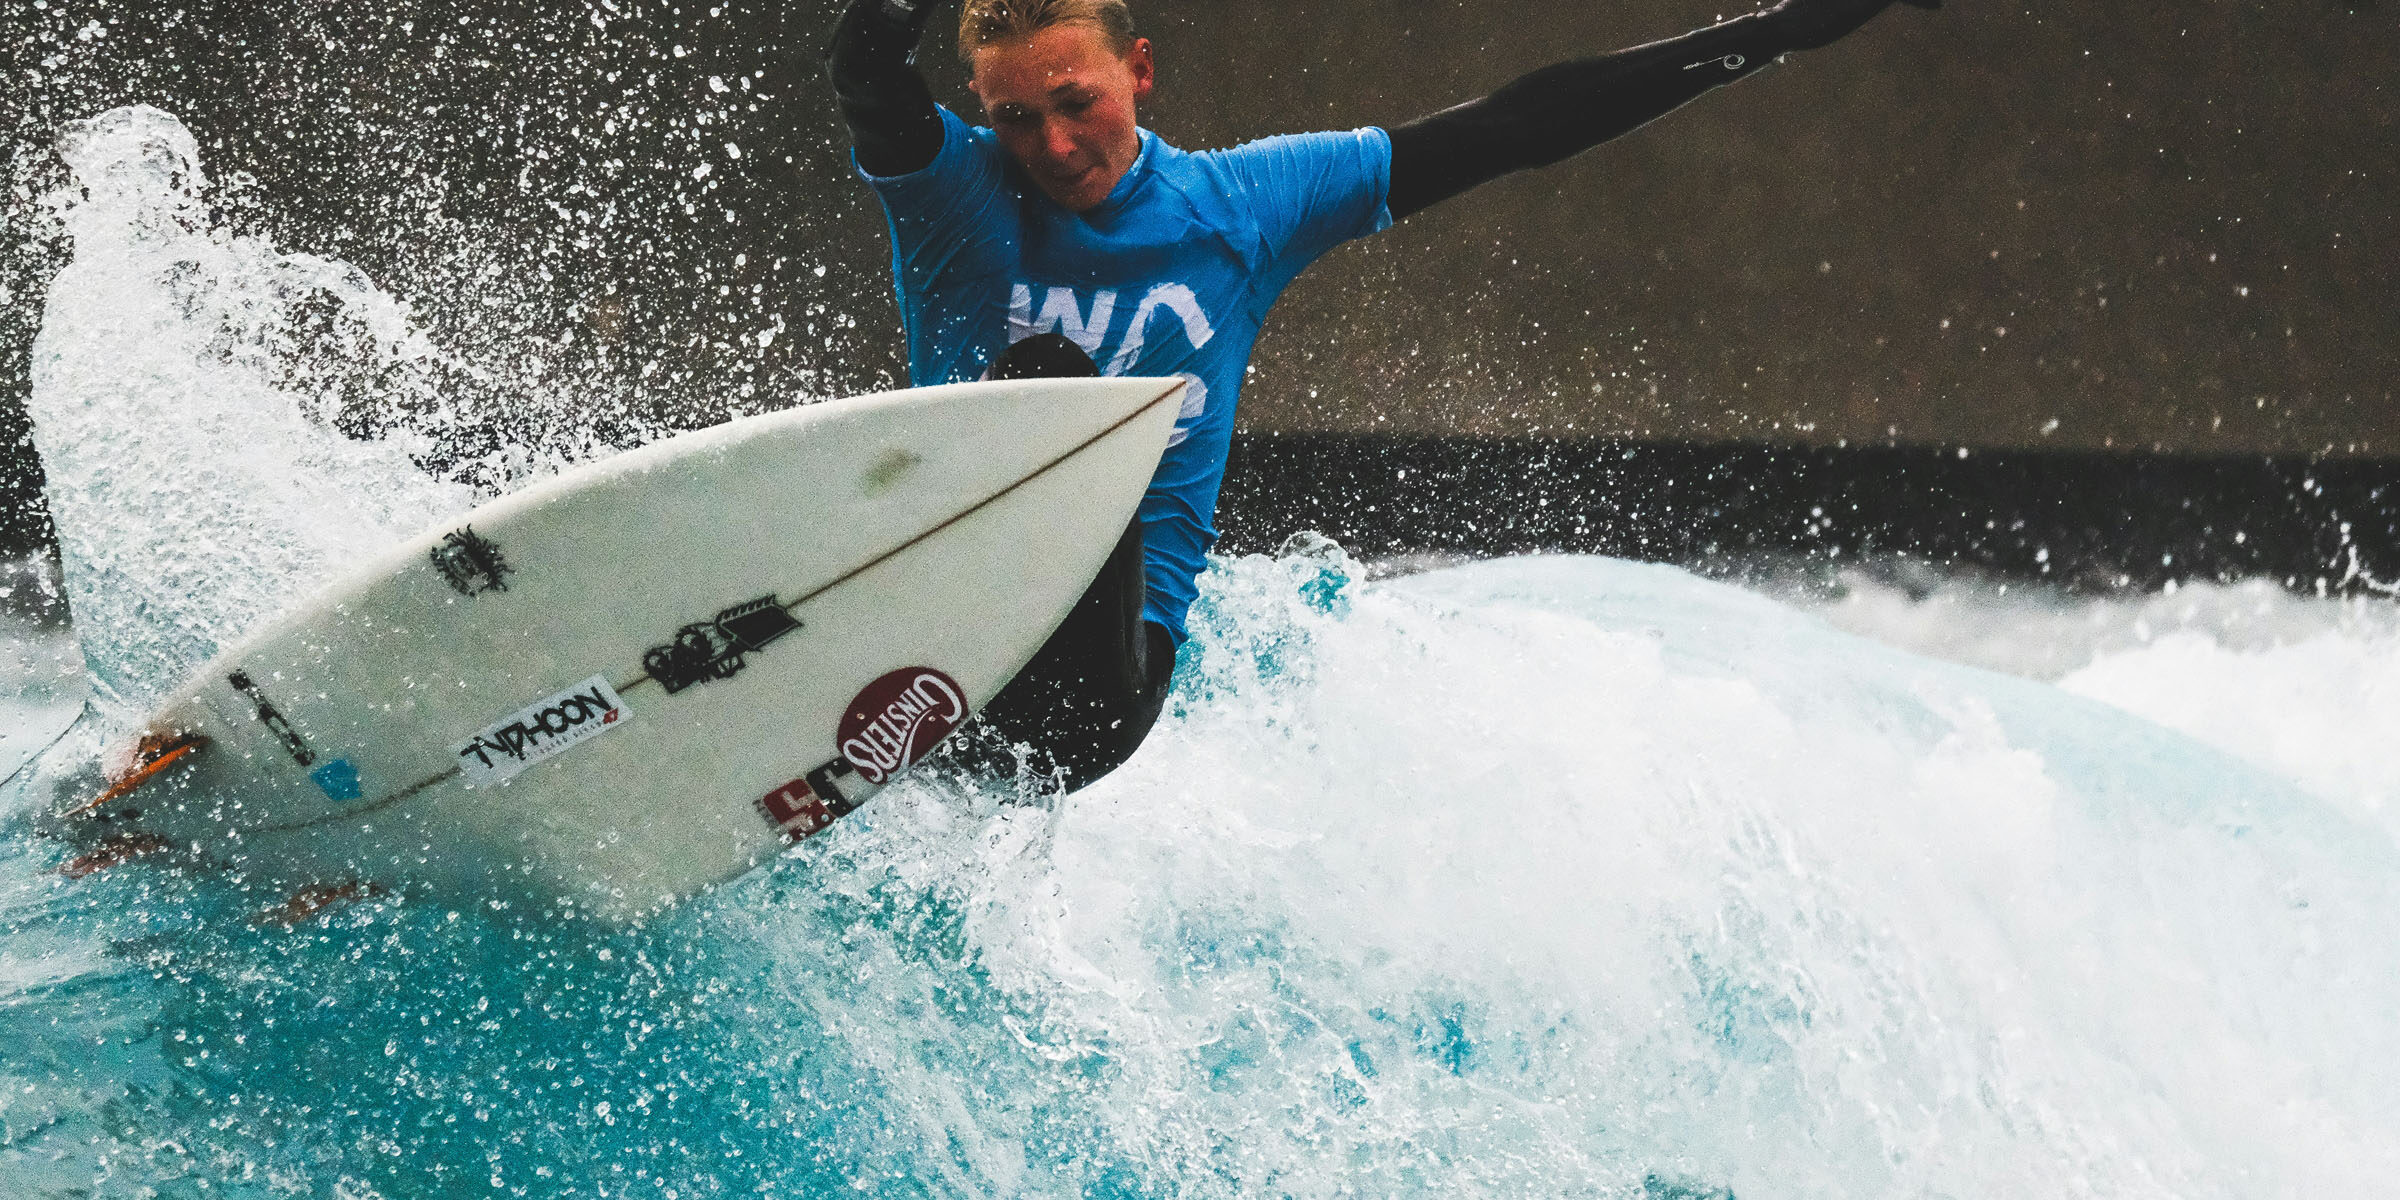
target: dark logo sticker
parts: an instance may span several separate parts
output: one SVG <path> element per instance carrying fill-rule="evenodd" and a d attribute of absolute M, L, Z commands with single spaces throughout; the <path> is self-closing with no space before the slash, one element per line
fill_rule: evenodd
<path fill-rule="evenodd" d="M 253 705 L 257 719 L 279 738 L 290 755 L 301 767 L 308 767 L 314 763 L 314 755 L 283 715 L 265 696 L 245 671 L 237 670 L 227 675 L 228 683 Z"/>
<path fill-rule="evenodd" d="M 872 786 L 863 783 L 859 775 L 845 759 L 837 758 L 808 773 L 805 778 L 815 793 L 823 798 L 832 816 L 839 817 L 855 810 L 866 798 Z"/>
<path fill-rule="evenodd" d="M 448 533 L 442 542 L 431 549 L 429 558 L 452 588 L 463 595 L 471 597 L 487 591 L 507 591 L 503 578 L 512 572 L 497 546 L 474 532 L 470 526 Z"/>
<path fill-rule="evenodd" d="M 643 669 L 671 695 L 703 681 L 730 678 L 746 666 L 746 657 L 803 625 L 786 611 L 772 594 L 723 610 L 712 619 L 683 626 L 670 644 L 649 649 L 643 656 Z"/>
<path fill-rule="evenodd" d="M 903 771 L 968 717 L 962 689 L 948 675 L 931 667 L 910 667 L 886 674 L 864 688 L 849 705 L 839 723 L 837 735 L 842 756 L 867 782 L 880 786 Z"/>

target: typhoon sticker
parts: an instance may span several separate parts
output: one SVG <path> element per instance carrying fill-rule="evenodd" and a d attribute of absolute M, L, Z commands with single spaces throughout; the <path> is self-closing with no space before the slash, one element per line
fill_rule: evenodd
<path fill-rule="evenodd" d="M 909 667 L 883 675 L 860 692 L 847 707 L 838 726 L 839 749 L 844 759 L 869 783 L 880 786 L 902 772 L 968 717 L 962 689 L 945 673 L 930 667 Z"/>
<path fill-rule="evenodd" d="M 480 786 L 500 783 L 539 762 L 622 724 L 630 714 L 621 698 L 601 676 L 594 676 L 568 689 L 538 701 L 487 728 L 454 751 L 467 781 Z"/>

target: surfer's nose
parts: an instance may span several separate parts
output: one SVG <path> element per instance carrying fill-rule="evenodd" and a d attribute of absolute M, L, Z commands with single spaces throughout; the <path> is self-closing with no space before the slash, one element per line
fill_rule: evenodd
<path fill-rule="evenodd" d="M 1053 167 L 1060 174 L 1073 174 L 1073 160 L 1077 147 L 1070 133 L 1059 124 L 1053 123 L 1045 128 L 1043 148 Z"/>

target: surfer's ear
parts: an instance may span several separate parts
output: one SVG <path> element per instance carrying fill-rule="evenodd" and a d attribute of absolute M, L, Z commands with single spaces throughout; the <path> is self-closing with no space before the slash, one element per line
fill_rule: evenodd
<path fill-rule="evenodd" d="M 1133 76 L 1135 101 L 1146 100 L 1154 90 L 1156 69 L 1150 40 L 1138 37 L 1126 54 L 1126 61 Z"/>

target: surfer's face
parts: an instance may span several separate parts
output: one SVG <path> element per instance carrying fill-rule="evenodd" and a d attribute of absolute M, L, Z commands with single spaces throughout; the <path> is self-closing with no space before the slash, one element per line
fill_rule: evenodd
<path fill-rule="evenodd" d="M 1155 72 L 1148 40 L 1139 38 L 1127 52 L 1117 53 L 1104 32 L 1089 25 L 1065 24 L 1039 30 L 1027 37 L 982 47 L 974 52 L 972 88 L 984 105 L 1003 146 L 1043 193 L 1071 211 L 1085 212 L 1106 198 L 1138 157 L 1139 144 L 1134 105 L 1151 93 Z"/>

